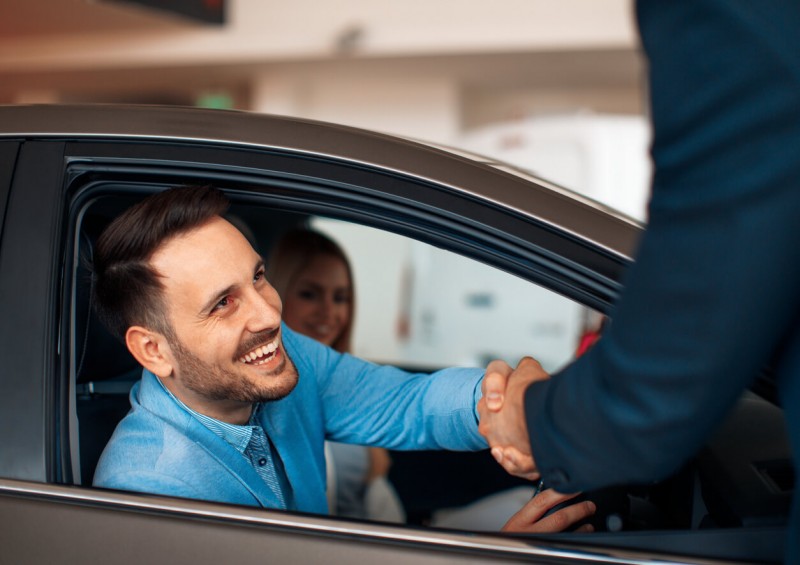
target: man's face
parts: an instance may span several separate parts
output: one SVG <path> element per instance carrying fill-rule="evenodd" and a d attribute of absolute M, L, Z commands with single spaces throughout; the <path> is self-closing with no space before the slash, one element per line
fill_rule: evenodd
<path fill-rule="evenodd" d="M 249 403 L 283 398 L 293 390 L 298 378 L 296 370 L 283 349 L 280 330 L 281 302 L 277 293 L 264 278 L 263 261 L 237 229 L 222 218 L 216 218 L 199 228 L 170 240 L 156 251 L 151 260 L 151 265 L 162 277 L 167 315 L 174 332 L 168 339 L 175 364 L 171 390 L 188 405 L 196 408 L 215 403 Z"/>

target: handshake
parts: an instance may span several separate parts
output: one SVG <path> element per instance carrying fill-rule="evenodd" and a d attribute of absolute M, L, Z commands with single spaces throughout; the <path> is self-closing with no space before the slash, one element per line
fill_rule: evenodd
<path fill-rule="evenodd" d="M 549 379 L 549 374 L 545 372 L 537 361 L 530 357 L 526 357 L 521 360 L 516 369 L 512 369 L 508 364 L 502 361 L 493 361 L 488 365 L 482 384 L 482 397 L 477 406 L 480 419 L 479 431 L 486 439 L 497 462 L 510 474 L 533 481 L 539 478 L 539 473 L 532 455 L 524 410 L 524 394 L 526 389 L 532 382 Z"/>
<path fill-rule="evenodd" d="M 514 370 L 504 361 L 493 361 L 488 365 L 482 385 L 482 397 L 477 406 L 480 419 L 479 432 L 486 438 L 494 458 L 510 474 L 533 481 L 541 478 L 531 451 L 524 409 L 524 392 L 532 382 L 548 379 L 549 375 L 535 359 L 525 356 Z M 563 505 L 578 494 L 560 494 L 550 489 L 537 495 L 508 521 L 504 527 L 504 531 L 523 533 L 558 532 L 574 526 L 589 518 L 597 510 L 593 502 L 585 501 L 565 506 L 557 511 L 552 510 L 559 505 Z M 584 523 L 575 531 L 584 532 L 594 531 L 592 525 Z"/>

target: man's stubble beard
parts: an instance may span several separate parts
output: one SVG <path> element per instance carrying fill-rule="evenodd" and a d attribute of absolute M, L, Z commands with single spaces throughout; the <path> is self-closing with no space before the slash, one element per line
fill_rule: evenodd
<path fill-rule="evenodd" d="M 280 350 L 283 360 L 281 366 L 273 374 L 261 377 L 256 380 L 218 366 L 205 363 L 184 346 L 175 336 L 167 338 L 178 363 L 183 384 L 190 390 L 211 400 L 219 401 L 228 400 L 254 403 L 280 400 L 293 391 L 298 381 L 298 374 L 295 366 L 282 344 Z"/>

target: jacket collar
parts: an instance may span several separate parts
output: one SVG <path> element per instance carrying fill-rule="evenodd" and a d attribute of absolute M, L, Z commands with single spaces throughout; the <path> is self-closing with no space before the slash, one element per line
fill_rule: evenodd
<path fill-rule="evenodd" d="M 219 462 L 221 466 L 229 472 L 230 478 L 252 494 L 261 506 L 269 508 L 278 508 L 281 504 L 250 464 L 248 460 L 231 445 L 205 426 L 188 411 L 184 409 L 168 391 L 155 375 L 144 368 L 141 381 L 131 390 L 131 404 L 134 409 L 144 409 L 178 430 Z"/>

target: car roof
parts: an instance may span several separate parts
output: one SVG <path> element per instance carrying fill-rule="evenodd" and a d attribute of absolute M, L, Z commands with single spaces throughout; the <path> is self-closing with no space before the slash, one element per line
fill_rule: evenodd
<path fill-rule="evenodd" d="M 496 160 L 441 146 L 337 124 L 233 110 L 216 110 L 167 106 L 117 105 L 92 104 L 88 105 L 38 105 L 0 106 L 0 138 L 119 139 L 193 142 L 265 149 L 345 162 L 396 173 L 469 194 L 553 226 L 582 240 L 587 240 L 615 255 L 630 259 L 643 226 L 634 220 L 605 206 Z"/>

